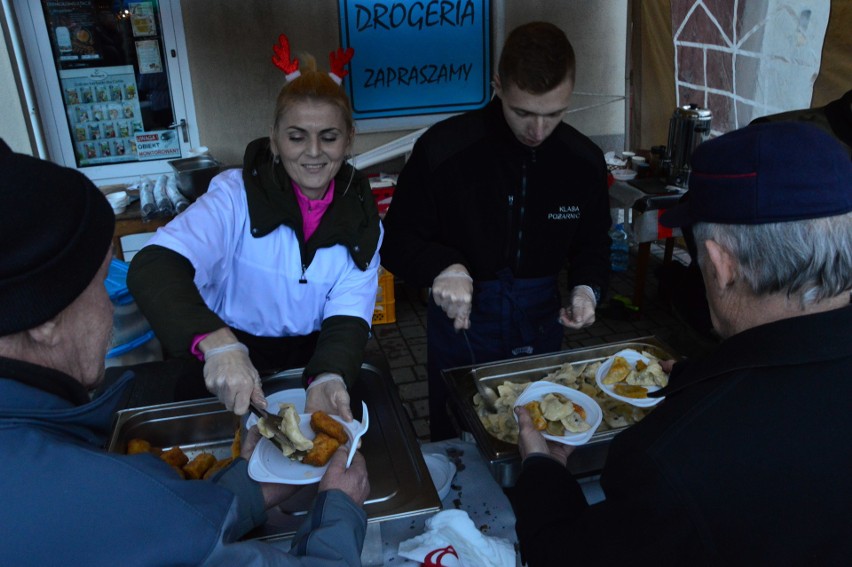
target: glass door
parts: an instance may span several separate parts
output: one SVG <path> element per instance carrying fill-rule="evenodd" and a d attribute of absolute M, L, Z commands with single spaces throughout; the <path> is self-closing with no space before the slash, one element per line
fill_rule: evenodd
<path fill-rule="evenodd" d="M 188 67 L 185 62 L 182 23 L 178 0 L 127 1 L 121 0 L 15 0 L 15 8 L 36 92 L 44 137 L 52 160 L 80 170 L 98 184 L 132 180 L 140 176 L 171 172 L 167 161 L 183 157 L 198 140 L 190 102 Z"/>

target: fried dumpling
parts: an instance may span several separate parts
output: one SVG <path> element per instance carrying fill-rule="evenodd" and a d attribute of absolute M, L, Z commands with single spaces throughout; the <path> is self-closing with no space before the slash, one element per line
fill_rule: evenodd
<path fill-rule="evenodd" d="M 631 372 L 632 368 L 625 358 L 619 356 L 615 356 L 609 370 L 602 380 L 603 383 L 608 385 L 617 383 L 623 381 L 628 375 Z"/>

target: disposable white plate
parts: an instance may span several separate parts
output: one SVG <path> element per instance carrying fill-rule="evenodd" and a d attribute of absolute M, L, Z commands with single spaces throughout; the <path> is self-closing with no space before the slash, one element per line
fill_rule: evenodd
<path fill-rule="evenodd" d="M 262 438 L 258 443 L 249 460 L 248 469 L 249 476 L 259 482 L 264 482 L 299 485 L 318 483 L 328 466 L 318 467 L 301 463 L 284 456 L 280 450 L 268 439 Z M 310 427 L 310 414 L 300 414 L 300 430 L 306 438 L 313 439 L 316 435 Z M 337 416 L 330 416 L 343 425 L 351 439 L 360 428 L 361 424 L 357 420 L 347 423 Z"/>
<path fill-rule="evenodd" d="M 638 173 L 636 171 L 629 169 L 616 169 L 611 172 L 613 176 L 616 180 L 624 181 L 634 179 Z"/>
<path fill-rule="evenodd" d="M 587 431 L 580 433 L 571 433 L 561 436 L 555 436 L 542 432 L 543 436 L 547 439 L 568 445 L 576 446 L 586 444 L 600 425 L 602 420 L 602 410 L 596 401 L 584 393 L 569 387 L 542 380 L 531 384 L 520 394 L 515 402 L 515 406 L 524 405 L 532 401 L 541 400 L 543 396 L 549 393 L 560 394 L 583 408 L 586 414 L 586 421 L 592 426 Z"/>
<path fill-rule="evenodd" d="M 297 388 L 277 391 L 266 397 L 268 403 L 267 410 L 274 415 L 278 415 L 279 404 L 284 403 L 293 403 L 296 411 L 300 414 L 304 412 L 306 399 L 306 393 L 305 389 Z M 257 423 L 258 419 L 254 414 L 249 413 L 246 420 L 246 429 L 250 428 Z"/>
<path fill-rule="evenodd" d="M 440 454 L 424 453 L 423 457 L 428 468 L 439 497 L 442 501 L 449 492 L 453 478 L 456 473 L 456 467 L 454 463 L 450 461 L 448 457 Z"/>
<path fill-rule="evenodd" d="M 626 349 L 619 352 L 609 358 L 601 364 L 596 373 L 595 379 L 598 386 L 604 393 L 620 401 L 639 407 L 651 407 L 657 404 L 664 399 L 664 397 L 654 398 L 630 398 L 616 394 L 613 390 L 615 384 L 605 385 L 602 381 L 608 372 L 616 356 L 620 356 L 626 360 L 631 367 L 635 367 L 636 362 L 641 360 L 647 364 L 651 360 L 634 350 L 630 349 Z M 658 386 L 648 386 L 647 388 L 649 393 L 662 389 Z"/>

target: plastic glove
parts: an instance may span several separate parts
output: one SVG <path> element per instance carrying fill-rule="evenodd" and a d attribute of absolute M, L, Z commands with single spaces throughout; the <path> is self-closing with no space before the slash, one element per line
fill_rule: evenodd
<path fill-rule="evenodd" d="M 316 411 L 322 411 L 331 415 L 337 415 L 347 422 L 351 422 L 353 418 L 350 406 L 350 397 L 346 389 L 346 385 L 341 376 L 333 373 L 322 373 L 315 378 L 308 387 L 305 408 L 305 413 L 312 413 Z"/>
<path fill-rule="evenodd" d="M 570 307 L 560 309 L 559 322 L 566 327 L 574 329 L 580 329 L 588 326 L 594 323 L 596 302 L 594 293 L 591 287 L 584 285 L 573 287 L 570 297 Z"/>
<path fill-rule="evenodd" d="M 473 281 L 466 268 L 460 264 L 453 264 L 440 273 L 434 280 L 432 286 L 432 295 L 434 300 L 453 321 L 455 330 L 470 329 L 470 316 L 472 305 Z"/>
<path fill-rule="evenodd" d="M 248 354 L 248 348 L 241 343 L 236 342 L 204 351 L 204 358 L 205 362 L 203 372 L 206 386 L 210 392 L 216 395 L 226 408 L 238 415 L 244 415 L 248 410 L 250 399 L 260 406 L 266 408 L 266 401 L 261 386 L 259 375 L 250 360 Z"/>

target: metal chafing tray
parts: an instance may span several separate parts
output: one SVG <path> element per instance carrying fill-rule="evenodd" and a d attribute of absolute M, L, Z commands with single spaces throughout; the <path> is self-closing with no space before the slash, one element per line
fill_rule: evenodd
<path fill-rule="evenodd" d="M 367 403 L 370 413 L 370 428 L 362 439 L 361 451 L 366 459 L 371 489 L 365 508 L 370 523 L 436 512 L 441 504 L 422 454 L 415 434 L 388 372 L 365 362 L 350 393 L 356 419 L 360 419 L 361 400 Z M 202 451 L 213 453 L 218 458 L 228 457 L 236 429 L 240 426 L 240 418 L 227 410 L 214 398 L 121 410 L 117 413 L 108 449 L 112 452 L 125 453 L 128 440 L 135 438 L 145 439 L 155 446 L 167 448 L 179 445 L 190 458 Z M 289 538 L 294 534 L 311 502 L 317 485 L 310 485 L 300 496 L 299 500 L 287 515 L 276 508 L 269 511 L 267 523 L 248 534 L 245 539 L 263 539 L 271 541 Z M 264 390 L 267 395 L 285 389 L 301 387 L 301 368 L 283 372 L 264 379 Z"/>
<path fill-rule="evenodd" d="M 460 367 L 444 370 L 442 374 L 449 391 L 448 403 L 451 415 L 462 432 L 462 437 L 471 436 L 500 486 L 513 487 L 520 472 L 521 463 L 517 445 L 500 440 L 488 433 L 480 420 L 472 400 L 477 391 L 475 380 L 496 390 L 496 386 L 506 381 L 523 382 L 538 380 L 566 363 L 591 363 L 604 359 L 621 350 L 629 348 L 645 350 L 662 359 L 680 359 L 672 348 L 652 335 L 625 341 L 578 349 L 567 350 L 549 354 L 523 357 L 481 365 Z M 603 466 L 610 442 L 615 435 L 627 428 L 623 427 L 596 432 L 588 443 L 575 449 L 569 461 L 569 468 L 576 476 L 589 476 L 598 473 Z"/>

